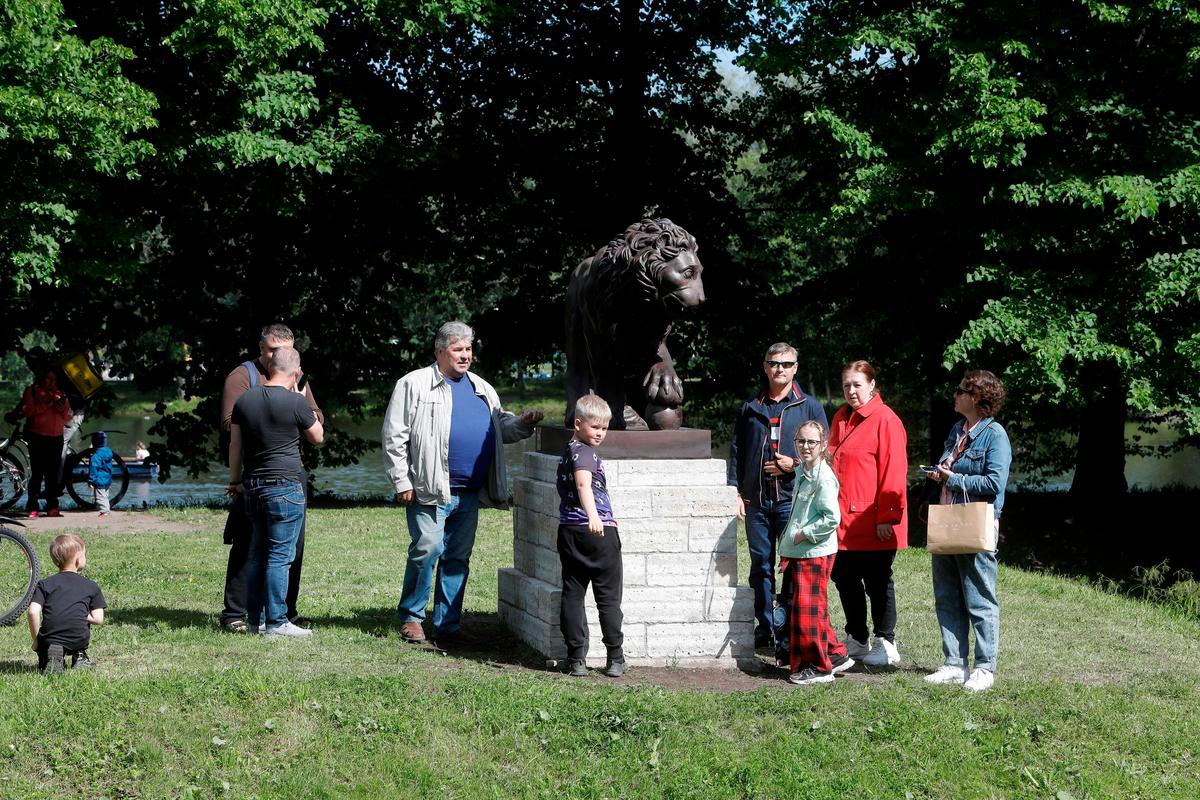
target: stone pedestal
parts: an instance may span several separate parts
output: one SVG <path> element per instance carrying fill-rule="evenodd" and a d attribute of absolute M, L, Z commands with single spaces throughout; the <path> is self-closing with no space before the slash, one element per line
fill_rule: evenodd
<path fill-rule="evenodd" d="M 738 585 L 735 488 L 727 486 L 724 461 L 709 458 L 659 459 L 604 457 L 607 483 L 622 542 L 624 580 L 623 599 L 625 655 L 631 665 L 726 667 L 755 663 L 753 651 L 753 596 L 751 588 Z M 514 567 L 499 570 L 499 615 L 524 642 L 551 658 L 564 658 L 567 652 L 559 630 L 561 575 L 556 547 L 559 499 L 555 483 L 559 454 L 527 453 L 524 477 L 515 481 L 514 536 Z M 594 603 L 589 590 L 586 607 L 590 633 L 588 664 L 603 666 L 606 657 Z"/>

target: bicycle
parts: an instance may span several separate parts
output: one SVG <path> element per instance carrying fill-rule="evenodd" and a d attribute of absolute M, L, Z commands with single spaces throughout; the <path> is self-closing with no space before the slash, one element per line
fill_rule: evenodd
<path fill-rule="evenodd" d="M 0 512 L 0 625 L 10 625 L 28 608 L 41 574 L 41 564 L 34 547 L 20 532 L 5 525 L 23 525 L 18 521 Z"/>
<path fill-rule="evenodd" d="M 30 463 L 27 446 L 21 434 L 21 424 L 18 418 L 10 435 L 0 443 L 0 510 L 7 509 L 14 505 L 25 492 Z"/>
<path fill-rule="evenodd" d="M 0 443 L 0 510 L 12 507 L 26 491 L 30 467 L 28 445 L 22 434 L 21 421 L 17 420 L 9 437 Z M 95 448 L 89 447 L 81 451 L 75 451 L 69 447 L 63 465 L 63 483 L 68 493 L 80 508 L 92 510 L 96 507 L 87 483 L 88 465 Z M 113 482 L 110 488 L 110 506 L 115 507 L 127 492 L 130 479 L 128 467 L 120 456 L 114 452 L 112 457 L 113 471 Z"/>

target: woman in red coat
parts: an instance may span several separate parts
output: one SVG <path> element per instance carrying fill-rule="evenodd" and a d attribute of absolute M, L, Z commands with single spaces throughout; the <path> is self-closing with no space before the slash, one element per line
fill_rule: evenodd
<path fill-rule="evenodd" d="M 58 386 L 55 371 L 47 370 L 42 378 L 27 388 L 22 398 L 21 411 L 28 419 L 26 434 L 29 447 L 31 473 L 28 485 L 27 509 L 29 517 L 36 518 L 39 513 L 39 491 L 46 500 L 47 517 L 61 517 L 58 507 L 64 424 L 73 417 L 69 402 Z"/>
<path fill-rule="evenodd" d="M 849 654 L 871 666 L 894 666 L 901 660 L 895 642 L 896 610 L 892 566 L 898 549 L 907 548 L 907 470 L 906 433 L 900 420 L 875 391 L 875 370 L 869 362 L 858 360 L 844 366 L 841 380 L 847 404 L 832 419 L 829 443 L 834 470 L 840 482 L 839 501 L 842 520 L 838 531 L 839 549 L 830 578 L 836 585 L 846 617 L 847 647 Z M 867 616 L 867 599 L 871 606 L 874 641 L 869 643 Z"/>

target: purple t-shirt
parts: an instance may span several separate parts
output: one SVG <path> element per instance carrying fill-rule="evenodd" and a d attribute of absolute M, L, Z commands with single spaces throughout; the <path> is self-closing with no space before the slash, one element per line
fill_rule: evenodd
<path fill-rule="evenodd" d="M 588 525 L 588 516 L 582 505 L 576 490 L 574 473 L 578 470 L 585 470 L 592 474 L 591 485 L 597 512 L 603 525 L 615 525 L 610 501 L 607 493 L 603 462 L 594 449 L 583 443 L 571 439 L 565 448 L 557 469 L 557 486 L 560 499 L 560 525 Z"/>

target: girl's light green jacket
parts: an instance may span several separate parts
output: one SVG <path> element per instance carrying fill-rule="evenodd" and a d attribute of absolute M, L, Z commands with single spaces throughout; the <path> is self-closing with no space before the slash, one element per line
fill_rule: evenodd
<path fill-rule="evenodd" d="M 838 501 L 839 483 L 831 467 L 823 460 L 819 460 L 812 474 L 808 474 L 799 462 L 794 485 L 792 511 L 787 525 L 778 544 L 778 555 L 782 558 L 813 558 L 835 554 L 838 550 L 837 532 L 840 522 L 840 511 Z"/>

